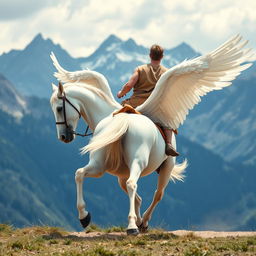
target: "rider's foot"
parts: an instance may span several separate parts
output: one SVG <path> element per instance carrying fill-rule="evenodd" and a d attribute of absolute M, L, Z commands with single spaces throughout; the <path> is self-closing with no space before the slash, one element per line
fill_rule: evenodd
<path fill-rule="evenodd" d="M 165 151 L 166 155 L 175 156 L 179 156 L 179 153 L 172 147 L 171 143 L 166 143 Z"/>

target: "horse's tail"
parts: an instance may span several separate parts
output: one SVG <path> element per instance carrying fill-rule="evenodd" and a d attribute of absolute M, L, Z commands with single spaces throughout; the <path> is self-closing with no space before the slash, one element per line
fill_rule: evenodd
<path fill-rule="evenodd" d="M 119 114 L 114 116 L 110 124 L 100 132 L 91 139 L 90 143 L 81 149 L 81 153 L 84 154 L 88 152 L 93 152 L 109 145 L 113 143 L 118 141 L 126 132 L 128 128 L 129 124 L 129 119 L 125 113 L 121 113 Z"/>
<path fill-rule="evenodd" d="M 180 164 L 175 165 L 172 171 L 171 172 L 170 178 L 174 183 L 175 181 L 176 180 L 183 181 L 185 177 L 184 173 L 186 168 L 187 168 L 188 164 L 186 159 Z"/>

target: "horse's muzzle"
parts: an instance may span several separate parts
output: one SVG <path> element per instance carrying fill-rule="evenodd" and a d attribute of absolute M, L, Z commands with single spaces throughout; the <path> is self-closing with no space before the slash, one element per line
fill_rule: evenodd
<path fill-rule="evenodd" d="M 73 141 L 74 137 L 74 133 L 72 127 L 70 126 L 68 127 L 61 133 L 59 138 L 62 142 L 67 143 L 71 143 L 69 142 Z"/>

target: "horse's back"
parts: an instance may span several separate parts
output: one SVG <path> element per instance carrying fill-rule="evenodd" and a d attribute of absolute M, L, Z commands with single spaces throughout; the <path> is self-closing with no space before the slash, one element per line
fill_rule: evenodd
<path fill-rule="evenodd" d="M 167 157 L 165 154 L 165 143 L 161 134 L 156 126 L 148 117 L 137 114 L 125 114 L 125 123 L 128 124 L 128 128 L 119 140 L 106 146 L 105 148 L 102 148 L 101 152 L 105 152 L 105 166 L 108 172 L 117 176 L 129 176 L 129 169 L 134 161 L 142 162 L 145 167 L 142 172 L 142 176 L 148 175 L 159 167 Z M 102 132 L 109 126 L 113 125 L 113 116 L 111 115 L 100 122 L 95 131 L 95 135 Z M 115 169 L 115 162 L 121 163 Z M 120 114 L 120 118 L 124 120 L 124 114 Z M 119 118 L 117 114 L 115 117 Z"/>
<path fill-rule="evenodd" d="M 144 172 L 145 175 L 157 169 L 166 158 L 165 151 L 165 143 L 163 138 L 161 134 L 155 124 L 147 117 L 142 115 L 134 114 L 129 114 L 127 118 L 129 118 L 129 127 L 127 132 L 123 138 L 123 150 L 124 158 L 128 166 L 135 159 L 143 160 L 148 162 L 147 166 Z"/>

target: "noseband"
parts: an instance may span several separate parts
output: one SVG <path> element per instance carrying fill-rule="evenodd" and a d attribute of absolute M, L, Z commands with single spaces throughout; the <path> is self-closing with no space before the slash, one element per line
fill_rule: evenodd
<path fill-rule="evenodd" d="M 76 135 L 81 136 L 83 137 L 92 135 L 92 133 L 87 134 L 89 127 L 88 125 L 84 134 L 77 133 L 69 128 L 71 127 L 69 126 L 68 125 L 66 117 L 66 102 L 69 103 L 78 114 L 79 115 L 79 119 L 81 118 L 81 114 L 79 110 L 68 100 L 65 94 L 65 92 L 64 91 L 62 96 L 58 96 L 59 99 L 62 99 L 63 105 L 63 109 L 64 121 L 60 122 L 56 122 L 56 125 L 62 125 L 64 124 L 68 130 L 71 130 L 69 131 Z"/>

